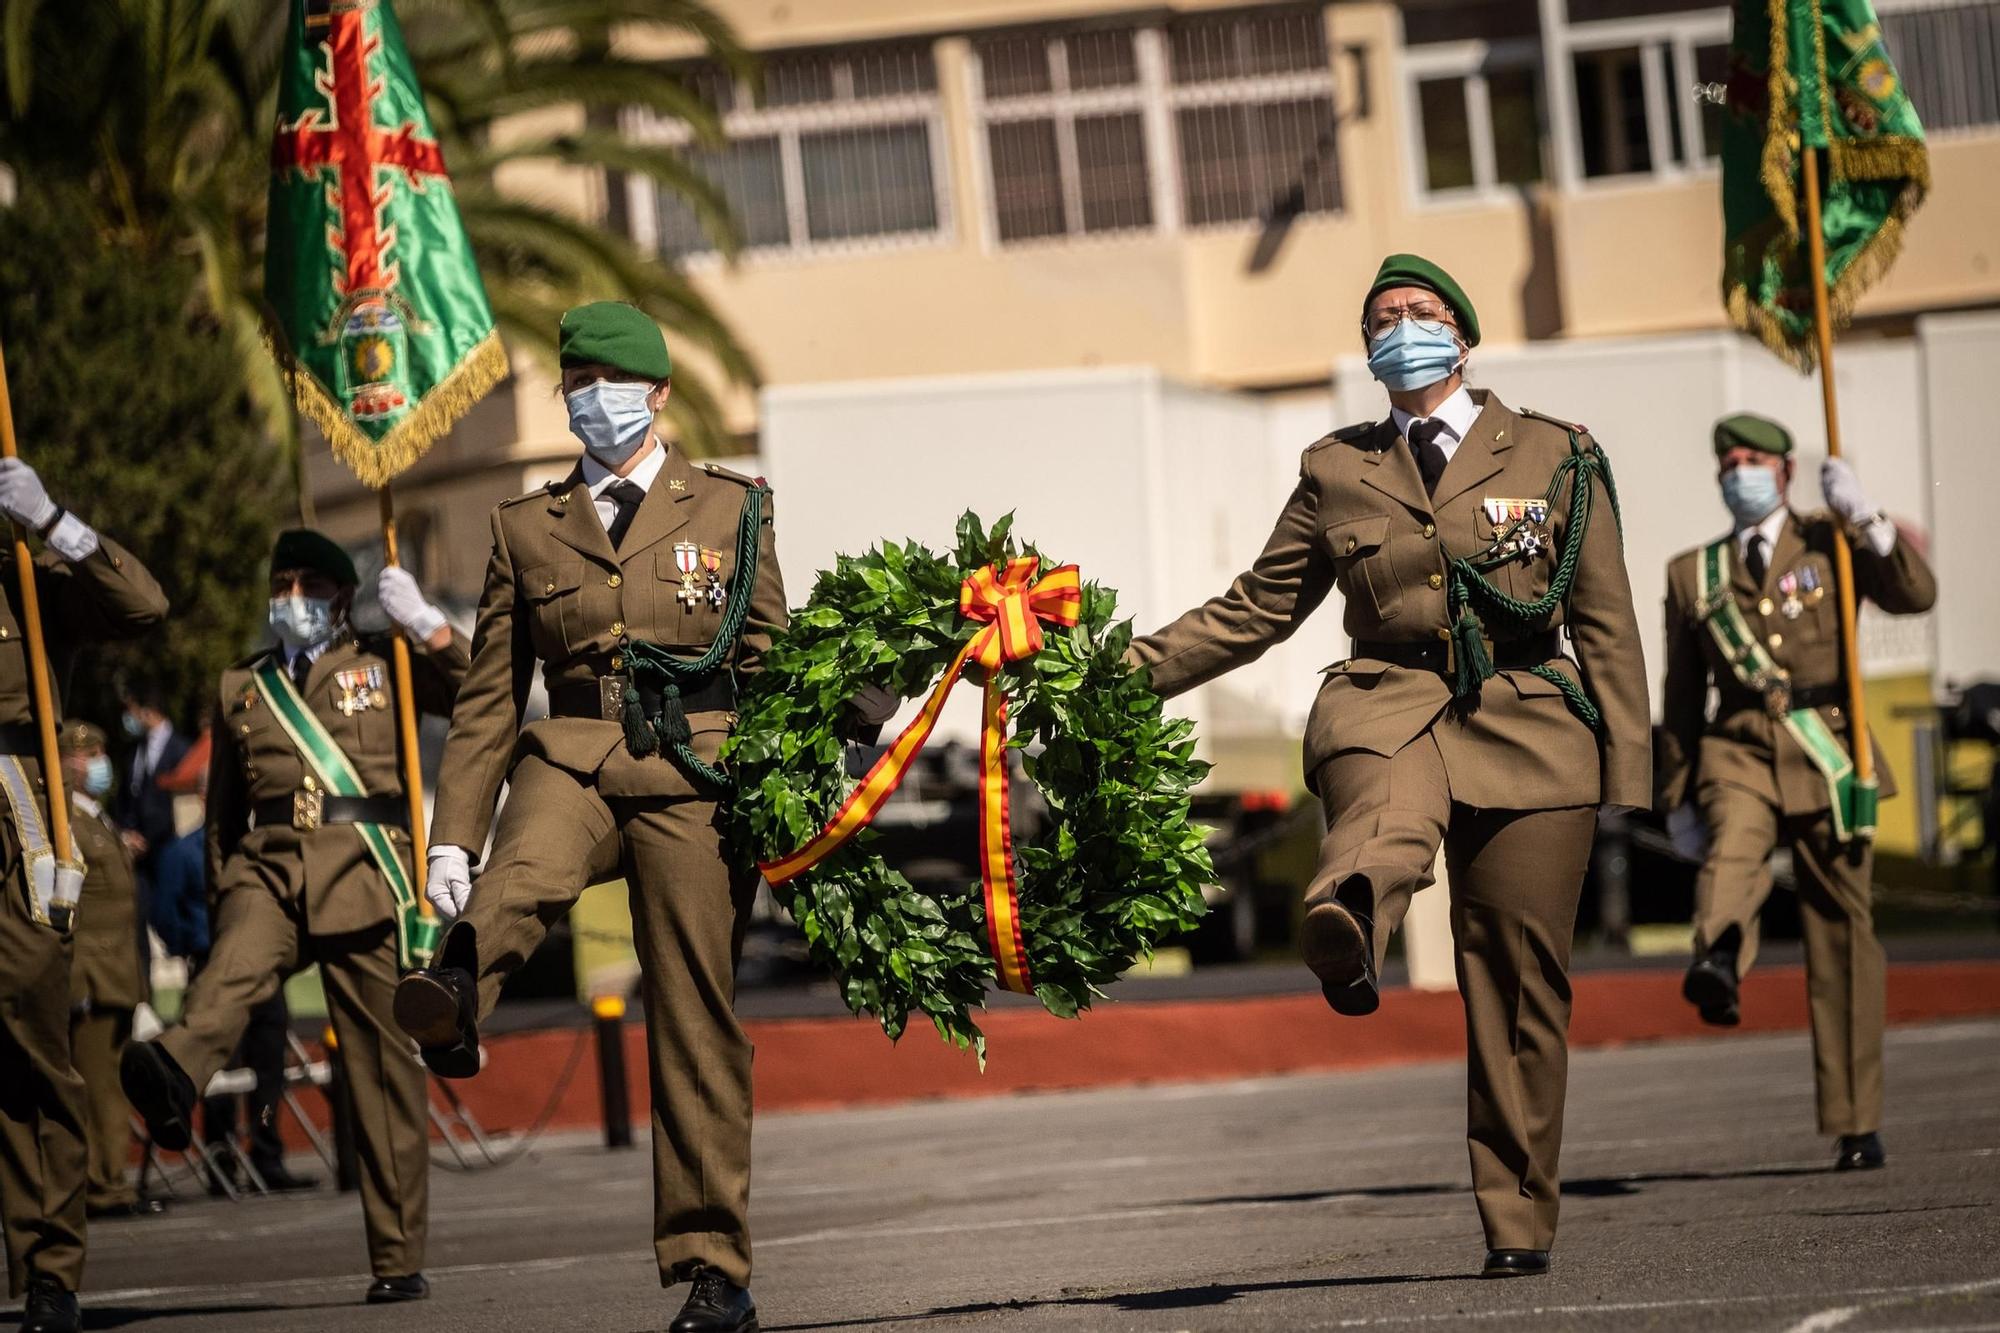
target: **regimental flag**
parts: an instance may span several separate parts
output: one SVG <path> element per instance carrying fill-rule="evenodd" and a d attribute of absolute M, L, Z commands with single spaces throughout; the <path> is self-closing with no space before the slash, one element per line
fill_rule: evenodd
<path fill-rule="evenodd" d="M 1904 225 L 1929 190 L 1929 167 L 1922 126 L 1891 62 L 1869 0 L 1736 0 L 1722 147 L 1725 235 L 1724 298 L 1732 320 L 1801 370 L 1811 370 L 1817 356 L 1800 145 L 1827 150 L 1821 172 L 1822 222 L 1830 312 L 1835 329 L 1846 324 L 1861 293 L 1885 273 L 1900 251 Z"/>
<path fill-rule="evenodd" d="M 390 0 L 292 0 L 273 147 L 265 289 L 277 326 L 273 334 L 302 412 L 323 430 L 339 458 L 367 485 L 379 487 L 412 463 L 506 373 L 508 364 Z"/>

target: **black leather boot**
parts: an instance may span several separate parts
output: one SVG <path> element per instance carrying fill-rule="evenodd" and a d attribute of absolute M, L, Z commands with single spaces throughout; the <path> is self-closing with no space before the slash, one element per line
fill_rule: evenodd
<path fill-rule="evenodd" d="M 1732 926 L 1721 941 L 1698 953 L 1684 979 L 1683 997 L 1696 1006 L 1703 1022 L 1716 1026 L 1732 1027 L 1740 1024 L 1737 933 Z"/>
<path fill-rule="evenodd" d="M 1544 1275 L 1549 1271 L 1549 1251 L 1525 1249 L 1497 1249 L 1488 1251 L 1481 1274 L 1482 1278 L 1505 1278 Z"/>
<path fill-rule="evenodd" d="M 715 1270 L 705 1268 L 696 1273 L 687 1301 L 670 1326 L 670 1333 L 758 1333 L 759 1325 L 755 1304 L 747 1288 L 737 1286 Z"/>
<path fill-rule="evenodd" d="M 1862 1134 L 1840 1136 L 1834 1168 L 1841 1171 L 1878 1169 L 1886 1166 L 1886 1155 L 1878 1134 L 1872 1131 Z"/>
<path fill-rule="evenodd" d="M 1372 905 L 1372 893 L 1365 879 L 1356 875 L 1341 885 L 1334 895 L 1310 906 L 1300 928 L 1300 952 L 1304 962 L 1322 983 L 1322 993 L 1332 1010 L 1345 1016 L 1364 1016 L 1375 1012 L 1380 1002 L 1370 918 L 1356 903 L 1363 898 Z"/>
<path fill-rule="evenodd" d="M 30 1278 L 21 1322 L 18 1326 L 19 1333 L 79 1333 L 81 1326 L 80 1306 L 76 1295 L 63 1287 L 60 1281 L 50 1276 L 38 1274 Z"/>
<path fill-rule="evenodd" d="M 167 1151 L 186 1152 L 192 1142 L 191 1118 L 199 1097 L 192 1080 L 156 1041 L 134 1041 L 127 1044 L 120 1058 L 120 1081 L 127 1100 L 144 1122 L 152 1142 Z"/>

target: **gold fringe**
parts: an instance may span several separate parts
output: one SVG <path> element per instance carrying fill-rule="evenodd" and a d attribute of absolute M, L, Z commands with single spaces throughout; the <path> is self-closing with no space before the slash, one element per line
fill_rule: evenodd
<path fill-rule="evenodd" d="M 285 366 L 299 410 L 325 434 L 334 454 L 364 485 L 377 490 L 418 461 L 430 446 L 509 373 L 509 365 L 497 332 L 490 332 L 462 358 L 449 376 L 424 395 L 415 409 L 378 441 L 364 432 L 313 375 L 273 348 Z"/>

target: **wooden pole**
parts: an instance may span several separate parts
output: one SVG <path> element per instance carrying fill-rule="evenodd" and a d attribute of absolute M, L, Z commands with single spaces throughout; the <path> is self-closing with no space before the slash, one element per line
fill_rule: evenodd
<path fill-rule="evenodd" d="M 414 881 L 420 910 L 428 917 L 434 910 L 422 891 L 427 869 L 427 830 L 424 823 L 423 785 L 409 643 L 399 626 L 392 635 L 392 671 L 400 735 L 404 786 L 409 809 Z M 399 566 L 398 538 L 392 490 L 387 483 L 379 491 L 380 514 L 387 566 Z"/>
<path fill-rule="evenodd" d="M 72 859 L 70 819 L 58 744 L 58 726 L 34 570 L 25 531 L 19 523 L 10 523 L 14 562 L 20 590 L 20 617 L 25 636 L 32 700 L 40 735 L 51 840 L 59 864 L 68 864 Z M 12 459 L 18 456 L 3 350 L 0 350 L 0 458 Z"/>
<path fill-rule="evenodd" d="M 1817 150 L 1802 145 L 1801 153 L 1805 190 L 1815 321 L 1827 443 L 1830 458 L 1842 456 L 1832 358 L 1832 333 L 1826 277 Z M 1857 614 L 1851 553 L 1844 530 L 1836 526 L 1834 555 L 1844 664 L 1848 687 L 1851 749 L 1857 783 L 1865 785 L 1873 780 L 1873 758 L 1868 733 L 1858 647 Z"/>

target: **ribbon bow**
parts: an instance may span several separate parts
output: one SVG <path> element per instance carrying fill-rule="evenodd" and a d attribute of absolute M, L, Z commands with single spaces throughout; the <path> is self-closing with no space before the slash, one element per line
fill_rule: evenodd
<path fill-rule="evenodd" d="M 990 951 L 1004 989 L 1030 995 L 1033 987 L 1020 926 L 1017 881 L 1011 843 L 1009 795 L 1006 767 L 1006 700 L 992 673 L 1002 665 L 1033 655 L 1043 647 L 1042 621 L 1063 626 L 1076 626 L 1081 616 L 1081 587 L 1078 566 L 1061 566 L 1037 583 L 1038 558 L 1024 557 L 978 569 L 961 583 L 960 615 L 981 624 L 940 679 L 919 714 L 874 765 L 829 822 L 805 847 L 785 858 L 759 865 L 763 874 L 774 886 L 792 880 L 835 852 L 870 822 L 903 780 L 912 761 L 928 740 L 948 695 L 970 661 L 985 667 L 979 792 L 981 863 Z"/>

